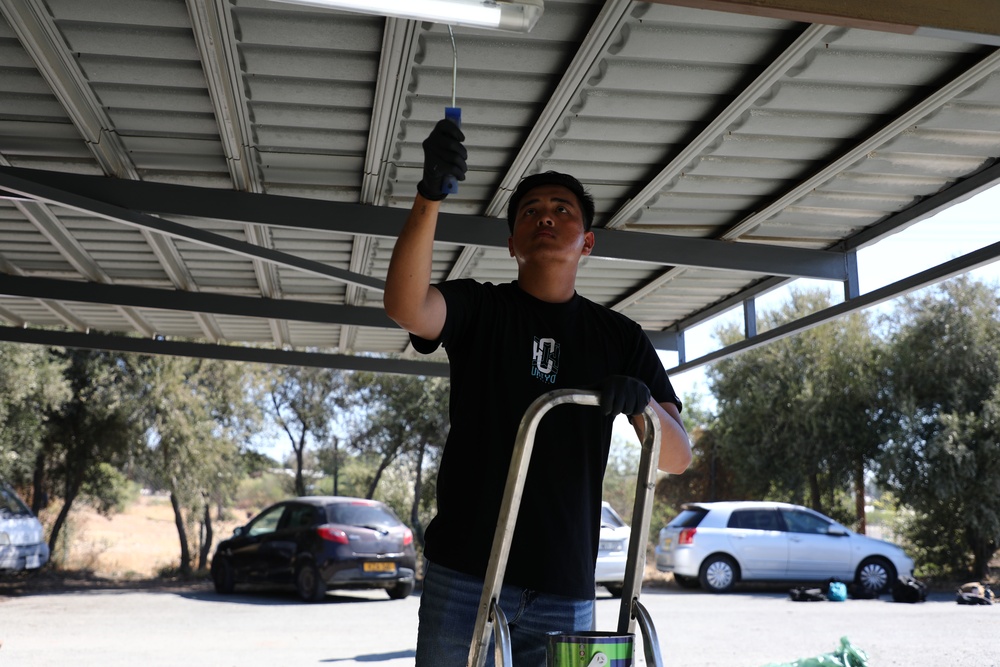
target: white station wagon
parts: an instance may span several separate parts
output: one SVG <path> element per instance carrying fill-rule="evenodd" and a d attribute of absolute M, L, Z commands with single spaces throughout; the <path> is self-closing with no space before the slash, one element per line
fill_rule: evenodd
<path fill-rule="evenodd" d="M 19 570 L 39 568 L 47 562 L 49 557 L 49 548 L 44 539 L 44 532 L 41 524 L 11 487 L 0 480 L 0 570 Z"/>
<path fill-rule="evenodd" d="M 856 583 L 868 594 L 876 595 L 887 590 L 899 576 L 912 576 L 914 562 L 896 545 L 856 533 L 820 513 L 801 506 L 775 502 L 740 501 L 683 504 L 681 513 L 660 531 L 655 551 L 657 570 L 672 573 L 677 584 L 683 587 L 700 587 L 715 593 L 729 592 L 739 581 L 827 581 L 831 579 Z"/>
<path fill-rule="evenodd" d="M 622 594 L 627 566 L 628 547 L 631 529 L 607 501 L 602 503 L 602 514 L 599 550 L 595 570 L 595 581 L 597 586 L 604 586 L 613 597 L 620 598 Z"/>

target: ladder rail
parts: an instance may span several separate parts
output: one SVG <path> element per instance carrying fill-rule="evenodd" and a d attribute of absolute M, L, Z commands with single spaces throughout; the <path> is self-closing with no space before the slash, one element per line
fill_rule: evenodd
<path fill-rule="evenodd" d="M 497 635 L 496 655 L 510 659 L 509 635 L 506 630 L 506 621 L 499 607 L 499 598 L 513 534 L 538 425 L 547 412 L 558 405 L 567 404 L 600 406 L 600 392 L 574 389 L 559 389 L 543 394 L 530 405 L 521 420 L 515 441 L 494 537 L 493 545 L 478 609 L 467 667 L 484 667 L 490 640 L 494 633 L 494 625 L 500 624 L 503 630 Z M 619 632 L 630 632 L 634 625 L 645 562 L 645 546 L 648 535 L 660 441 L 661 427 L 655 412 L 650 406 L 643 411 L 644 424 L 641 454 L 629 545 L 629 555 L 619 616 Z M 512 667 L 508 661 L 504 667 Z"/>

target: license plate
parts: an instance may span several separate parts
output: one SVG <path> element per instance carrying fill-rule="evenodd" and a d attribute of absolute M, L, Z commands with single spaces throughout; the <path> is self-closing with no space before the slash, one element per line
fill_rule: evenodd
<path fill-rule="evenodd" d="M 27 569 L 35 569 L 41 567 L 40 556 L 36 554 L 35 555 L 26 556 L 25 567 Z"/>
<path fill-rule="evenodd" d="M 365 562 L 363 565 L 363 572 L 389 572 L 391 573 L 396 571 L 396 564 L 393 562 Z"/>

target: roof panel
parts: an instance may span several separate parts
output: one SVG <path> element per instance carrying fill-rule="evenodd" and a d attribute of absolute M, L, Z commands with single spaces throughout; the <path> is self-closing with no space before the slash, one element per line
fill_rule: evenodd
<path fill-rule="evenodd" d="M 307 314 L 291 320 L 212 312 L 213 294 L 377 309 L 394 238 L 422 174 L 422 140 L 451 104 L 454 52 L 443 26 L 305 8 L 263 0 L 187 3 L 182 0 L 46 0 L 37 12 L 5 3 L 0 40 L 0 273 L 176 291 L 206 312 L 193 313 L 106 303 L 73 303 L 0 294 L 0 317 L 10 324 L 141 333 L 275 348 L 337 350 L 361 354 L 413 354 L 399 329 L 310 321 Z M 506 199 L 521 176 L 550 168 L 576 174 L 595 196 L 598 225 L 621 258 L 588 257 L 579 268 L 579 292 L 631 316 L 650 331 L 681 331 L 801 272 L 805 256 L 781 252 L 826 250 L 843 264 L 842 248 L 868 243 L 933 208 L 994 182 L 1000 147 L 1000 52 L 977 44 L 619 0 L 547 0 L 542 21 L 527 35 L 455 28 L 458 66 L 455 97 L 462 110 L 471 171 L 441 210 L 469 217 L 468 235 L 453 230 L 433 247 L 432 280 L 467 277 L 501 284 L 516 278 L 516 265 L 501 242 L 481 240 L 487 217 L 503 216 Z M 74 187 L 48 173 L 38 177 L 26 199 L 4 192 L 11 167 L 41 168 L 59 174 L 100 174 L 100 188 Z M 318 262 L 368 287 L 260 258 L 265 253 Z M 181 186 L 180 190 L 153 190 L 120 206 L 114 200 L 129 179 Z M 172 237 L 152 230 L 157 221 L 133 214 L 162 212 L 189 229 Z M 663 246 L 630 237 L 635 232 L 673 235 Z M 216 201 L 214 194 L 255 192 L 263 199 Z"/>

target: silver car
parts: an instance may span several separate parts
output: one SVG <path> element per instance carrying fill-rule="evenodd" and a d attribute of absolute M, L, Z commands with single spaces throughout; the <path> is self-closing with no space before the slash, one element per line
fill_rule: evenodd
<path fill-rule="evenodd" d="M 44 533 L 42 525 L 11 487 L 0 481 L 0 570 L 19 570 L 39 568 L 47 562 L 49 557 L 49 548 L 44 539 Z"/>
<path fill-rule="evenodd" d="M 595 580 L 597 585 L 604 586 L 613 597 L 621 597 L 623 588 L 626 569 L 629 539 L 631 531 L 629 527 L 606 500 L 602 506 L 602 514 L 599 549 L 595 571 Z"/>
<path fill-rule="evenodd" d="M 679 515 L 660 531 L 655 551 L 657 570 L 672 573 L 679 586 L 691 588 L 699 586 L 714 593 L 729 592 L 739 581 L 826 581 L 831 579 L 856 583 L 867 595 L 877 595 L 887 590 L 898 576 L 912 576 L 914 562 L 896 545 L 855 533 L 822 514 L 801 506 L 784 503 L 742 501 L 685 504 Z"/>

